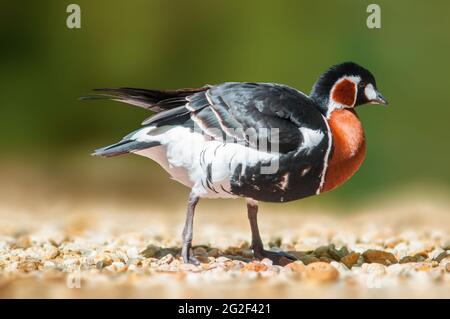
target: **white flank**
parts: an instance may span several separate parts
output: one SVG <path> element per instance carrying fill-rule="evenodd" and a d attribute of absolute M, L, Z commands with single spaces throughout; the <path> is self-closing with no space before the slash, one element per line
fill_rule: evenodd
<path fill-rule="evenodd" d="M 133 137 L 140 140 L 160 142 L 161 146 L 135 152 L 136 154 L 148 157 L 159 163 L 174 179 L 191 188 L 193 192 L 202 197 L 210 197 L 233 198 L 238 196 L 229 193 L 230 189 L 229 181 L 238 165 L 242 164 L 242 173 L 244 173 L 247 166 L 254 166 L 261 162 L 268 162 L 280 155 L 260 151 L 235 143 L 224 143 L 220 141 L 212 140 L 207 136 L 198 132 L 193 132 L 188 128 L 177 126 L 165 126 L 157 128 L 153 127 L 137 132 Z M 210 175 L 208 180 L 208 167 L 210 167 Z"/>

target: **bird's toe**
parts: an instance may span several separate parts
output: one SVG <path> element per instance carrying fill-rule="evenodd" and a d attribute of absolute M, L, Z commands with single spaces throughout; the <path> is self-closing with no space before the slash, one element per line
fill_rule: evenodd
<path fill-rule="evenodd" d="M 288 254 L 284 252 L 276 252 L 265 250 L 261 250 L 263 251 L 255 252 L 255 257 L 258 259 L 262 259 L 267 258 L 271 260 L 272 260 L 273 264 L 276 265 L 284 266 L 297 260 L 298 260 L 295 256 Z"/>

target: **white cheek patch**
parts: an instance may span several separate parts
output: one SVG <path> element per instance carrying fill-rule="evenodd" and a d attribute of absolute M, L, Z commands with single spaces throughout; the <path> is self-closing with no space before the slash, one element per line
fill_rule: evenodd
<path fill-rule="evenodd" d="M 369 101 L 373 100 L 377 98 L 377 93 L 374 88 L 372 84 L 368 84 L 365 88 L 364 92 L 366 97 Z"/>

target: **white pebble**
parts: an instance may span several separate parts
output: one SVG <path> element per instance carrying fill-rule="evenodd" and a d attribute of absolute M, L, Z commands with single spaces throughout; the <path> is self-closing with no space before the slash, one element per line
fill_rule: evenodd
<path fill-rule="evenodd" d="M 113 262 L 112 265 L 116 270 L 123 269 L 121 268 L 125 267 L 125 264 L 122 262 Z"/>
<path fill-rule="evenodd" d="M 363 272 L 364 270 L 367 274 L 368 273 L 379 275 L 382 275 L 386 273 L 386 266 L 385 266 L 381 264 L 375 263 L 368 264 L 370 263 L 364 263 L 362 266 Z"/>
<path fill-rule="evenodd" d="M 335 261 L 331 261 L 331 265 L 338 270 L 339 274 L 342 276 L 346 275 L 350 270 L 343 264 Z"/>
<path fill-rule="evenodd" d="M 433 250 L 433 251 L 429 253 L 429 257 L 432 259 L 434 259 L 440 255 L 440 254 L 444 252 L 445 251 L 441 248 L 439 247 Z"/>
<path fill-rule="evenodd" d="M 5 272 L 13 272 L 17 271 L 17 267 L 18 263 L 16 262 L 11 262 L 13 263 L 9 263 L 4 269 Z"/>
<path fill-rule="evenodd" d="M 126 253 L 127 253 L 127 254 L 130 259 L 134 259 L 139 258 L 139 254 L 138 250 L 134 247 L 130 248 L 129 248 Z"/>
<path fill-rule="evenodd" d="M 415 240 L 411 240 L 409 244 L 410 254 L 415 254 L 424 251 L 426 248 L 424 243 L 422 242 L 424 241 Z"/>
<path fill-rule="evenodd" d="M 410 255 L 410 250 L 407 244 L 403 242 L 395 246 L 396 247 L 392 249 L 392 253 L 398 257 L 396 258 L 400 258 L 400 259 L 406 256 Z"/>
<path fill-rule="evenodd" d="M 273 262 L 273 261 L 267 258 L 263 258 L 265 259 L 261 260 L 261 263 L 267 266 L 272 266 Z"/>

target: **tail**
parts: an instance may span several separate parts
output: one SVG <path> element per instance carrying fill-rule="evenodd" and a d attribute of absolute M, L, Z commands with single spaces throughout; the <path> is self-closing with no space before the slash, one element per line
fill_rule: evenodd
<path fill-rule="evenodd" d="M 195 93 L 204 91 L 208 89 L 208 87 L 196 88 L 190 88 L 175 90 L 153 90 L 134 88 L 128 88 L 105 88 L 95 89 L 93 90 L 100 93 L 96 95 L 80 97 L 81 100 L 113 100 L 137 106 L 155 112 L 160 112 L 183 105 L 187 102 L 186 97 Z"/>
<path fill-rule="evenodd" d="M 187 114 L 189 111 L 183 107 L 187 102 L 187 97 L 196 93 L 204 91 L 209 87 L 203 87 L 201 88 L 193 88 L 174 90 L 152 90 L 133 88 L 108 88 L 94 89 L 94 91 L 100 93 L 97 95 L 80 97 L 80 100 L 113 100 L 133 105 L 158 113 L 160 113 L 146 120 L 144 124 L 156 124 L 156 122 L 164 123 L 164 121 L 171 120 Z M 129 134 L 117 143 L 96 150 L 91 154 L 95 156 L 110 157 L 150 148 L 161 144 L 145 137 L 149 131 L 149 125 Z"/>
<path fill-rule="evenodd" d="M 111 157 L 119 155 L 126 154 L 136 151 L 150 148 L 161 144 L 158 142 L 144 142 L 130 139 L 125 141 L 125 139 L 117 143 L 104 147 L 95 150 L 91 155 L 95 156 L 106 157 Z"/>

